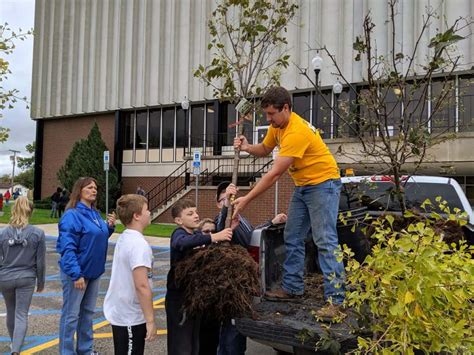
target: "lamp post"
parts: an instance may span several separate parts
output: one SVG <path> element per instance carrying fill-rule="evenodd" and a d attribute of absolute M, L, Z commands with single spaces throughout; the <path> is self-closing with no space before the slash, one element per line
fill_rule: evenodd
<path fill-rule="evenodd" d="M 319 74 L 322 68 L 323 62 L 323 60 L 319 54 L 319 52 L 318 51 L 316 55 L 312 60 L 312 66 L 315 73 L 315 94 L 313 97 L 313 107 L 312 124 L 316 126 L 317 124 L 319 105 Z"/>
<path fill-rule="evenodd" d="M 335 139 L 338 135 L 338 125 L 339 119 L 338 115 L 339 115 L 338 109 L 339 105 L 338 101 L 339 97 L 342 92 L 343 87 L 338 78 L 336 81 L 333 85 L 334 103 L 333 122 L 331 122 L 331 137 Z"/>
<path fill-rule="evenodd" d="M 186 154 L 185 148 L 186 150 L 186 137 L 188 137 L 187 141 L 189 154 L 190 154 L 190 146 L 191 144 L 190 139 L 191 141 L 190 134 L 190 121 L 188 118 L 188 111 L 190 103 L 186 96 L 185 96 L 182 102 L 181 101 L 181 106 L 184 111 L 185 119 L 184 129 L 183 146 L 183 156 L 187 155 Z"/>

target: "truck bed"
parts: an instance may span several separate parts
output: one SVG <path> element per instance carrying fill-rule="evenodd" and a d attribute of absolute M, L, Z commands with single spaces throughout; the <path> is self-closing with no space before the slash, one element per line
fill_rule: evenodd
<path fill-rule="evenodd" d="M 322 338 L 329 336 L 340 343 L 341 347 L 340 351 L 345 352 L 357 346 L 357 336 L 351 332 L 357 323 L 355 315 L 350 312 L 344 322 L 330 325 L 330 331 L 327 330 L 329 323 L 318 322 L 311 312 L 324 306 L 322 278 L 316 260 L 316 249 L 309 239 L 306 244 L 305 279 L 305 293 L 302 299 L 282 302 L 269 301 L 262 297 L 255 300 L 253 317 L 236 319 L 235 322 L 239 332 L 255 340 L 285 351 L 291 352 L 295 349 L 301 350 L 314 351 L 316 343 Z M 274 289 L 280 286 L 282 273 L 282 265 L 285 258 L 285 250 L 283 242 L 283 227 L 273 226 L 262 232 L 261 245 L 261 259 L 263 263 L 260 267 L 262 285 L 262 292 Z"/>

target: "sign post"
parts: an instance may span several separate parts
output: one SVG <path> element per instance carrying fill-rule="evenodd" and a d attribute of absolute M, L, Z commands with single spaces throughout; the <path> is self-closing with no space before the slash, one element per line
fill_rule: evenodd
<path fill-rule="evenodd" d="M 196 175 L 196 208 L 198 204 L 198 195 L 199 179 L 199 175 L 201 172 L 201 153 L 200 151 L 196 149 L 194 152 L 193 157 L 193 174 Z"/>
<path fill-rule="evenodd" d="M 195 180 L 196 184 L 195 187 L 195 200 L 196 208 L 198 205 L 198 196 L 199 176 L 201 168 L 201 153 L 199 150 L 195 150 L 193 154 L 193 173 L 195 176 Z"/>
<path fill-rule="evenodd" d="M 106 176 L 106 186 L 105 190 L 106 194 L 105 196 L 106 216 L 108 215 L 108 211 L 109 191 L 108 183 L 109 183 L 108 175 L 110 163 L 110 156 L 109 151 L 104 151 L 103 158 L 104 165 L 104 169 Z"/>

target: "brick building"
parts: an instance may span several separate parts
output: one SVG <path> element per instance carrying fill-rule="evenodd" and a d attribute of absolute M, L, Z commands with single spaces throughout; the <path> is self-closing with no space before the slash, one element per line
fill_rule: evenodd
<path fill-rule="evenodd" d="M 194 183 L 190 161 L 193 150 L 200 149 L 203 159 L 201 181 L 204 185 L 199 190 L 200 209 L 203 216 L 215 215 L 214 201 L 215 185 L 220 181 L 229 179 L 232 149 L 231 144 L 236 129 L 228 128 L 236 116 L 234 104 L 213 99 L 212 91 L 192 76 L 198 65 L 209 62 L 207 21 L 215 5 L 215 0 L 60 1 L 36 0 L 31 117 L 37 122 L 37 146 L 35 178 L 35 199 L 51 195 L 58 184 L 56 175 L 77 140 L 86 137 L 94 122 L 98 123 L 104 140 L 111 153 L 111 160 L 120 173 L 124 193 L 134 192 L 139 184 L 149 193 L 158 221 L 170 221 L 165 207 L 167 202 L 182 196 L 194 198 Z M 287 33 L 289 54 L 292 62 L 303 68 L 308 68 L 315 53 L 306 49 L 324 44 L 335 54 L 346 76 L 354 86 L 363 86 L 363 63 L 353 61 L 352 43 L 362 30 L 363 16 L 370 10 L 377 26 L 385 29 L 377 34 L 378 49 L 383 53 L 390 53 L 390 30 L 386 24 L 388 9 L 386 1 L 364 0 L 338 1 L 298 0 L 299 10 Z M 471 152 L 474 145 L 474 89 L 471 85 L 473 74 L 474 42 L 472 38 L 459 43 L 464 62 L 453 76 L 456 88 L 454 109 L 441 113 L 441 118 L 458 137 L 438 147 L 431 154 L 437 158 L 423 165 L 423 174 L 451 175 L 461 183 L 471 201 L 474 201 L 474 156 Z M 296 65 L 291 65 L 282 77 L 282 85 L 293 90 L 294 111 L 326 132 L 324 139 L 334 153 L 341 144 L 351 145 L 352 141 L 338 138 L 333 127 L 333 113 L 315 104 L 316 93 L 306 78 L 299 74 Z M 254 224 L 270 217 L 276 210 L 285 211 L 292 188 L 291 180 L 286 176 L 279 183 L 278 201 L 271 190 L 252 203 L 246 212 Z M 398 10 L 402 27 L 397 39 L 409 52 L 413 45 L 428 1 L 400 1 Z M 242 191 L 269 169 L 271 157 L 257 160 L 250 157 L 244 159 L 240 179 Z M 441 15 L 449 22 L 458 17 L 472 15 L 474 10 L 470 0 L 436 2 Z M 320 75 L 322 93 L 330 103 L 334 101 L 332 86 L 336 79 L 326 59 Z M 260 140 L 267 129 L 256 116 L 249 125 L 250 141 Z M 337 157 L 341 168 L 352 167 L 357 174 L 370 173 L 374 170 Z M 442 18 L 433 20 L 432 28 L 442 28 L 444 23 Z M 186 96 L 190 101 L 189 109 L 183 110 L 181 103 Z M 416 59 L 418 65 L 424 61 L 422 57 Z"/>

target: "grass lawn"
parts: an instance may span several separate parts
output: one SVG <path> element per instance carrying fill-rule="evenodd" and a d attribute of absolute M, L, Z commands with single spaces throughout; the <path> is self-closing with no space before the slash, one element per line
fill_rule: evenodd
<path fill-rule="evenodd" d="M 144 230 L 144 235 L 151 236 L 166 237 L 170 237 L 176 226 L 167 224 L 151 224 Z M 29 222 L 34 225 L 37 224 L 53 224 L 58 223 L 59 219 L 57 218 L 50 218 L 51 210 L 39 209 L 34 209 L 33 214 Z M 0 223 L 8 223 L 10 218 L 10 209 L 12 205 L 11 202 L 9 206 L 4 205 L 3 210 L 3 214 L 0 218 Z M 125 229 L 123 225 L 119 224 L 116 227 L 116 232 L 121 233 Z"/>

